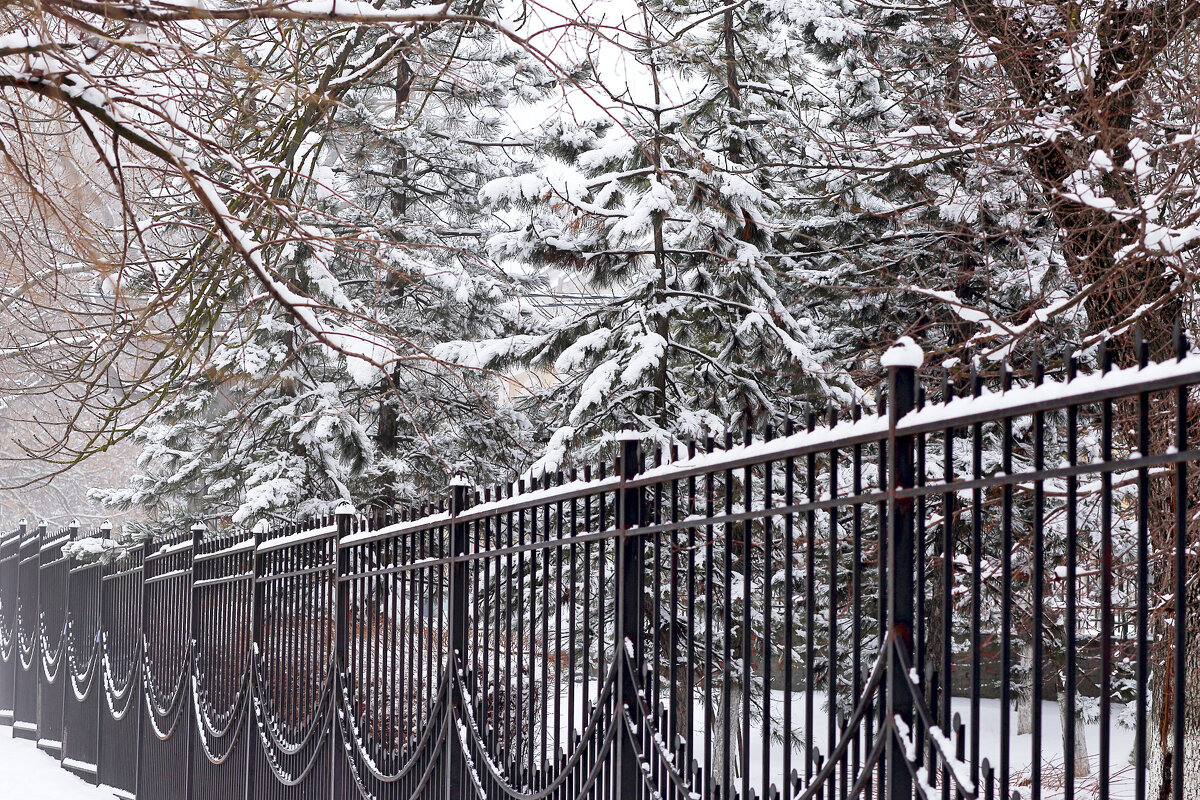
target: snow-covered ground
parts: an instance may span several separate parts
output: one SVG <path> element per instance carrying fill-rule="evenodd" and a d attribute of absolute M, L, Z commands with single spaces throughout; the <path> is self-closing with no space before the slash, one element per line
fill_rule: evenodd
<path fill-rule="evenodd" d="M 58 761 L 42 751 L 38 750 L 32 741 L 11 738 L 11 728 L 0 725 L 0 796 L 9 800 L 112 800 L 113 794 L 91 785 L 61 768 Z"/>
<path fill-rule="evenodd" d="M 0 797 L 13 800 L 112 800 L 111 793 L 90 785 L 60 767 L 57 761 L 36 748 L 32 741 L 11 738 L 11 728 L 0 726 Z M 1045 782 L 1043 796 L 1047 798 L 1061 797 L 1062 748 L 1057 704 L 1046 702 L 1043 709 L 1044 725 L 1043 756 Z M 1114 725 L 1111 760 L 1113 781 L 1110 787 L 1114 798 L 1133 797 L 1129 760 L 1133 737 L 1130 729 Z M 986 699 L 981 702 L 981 755 L 996 764 L 999 756 L 999 701 Z M 1011 738 L 1014 786 L 1021 789 L 1028 780 L 1031 736 L 1013 734 Z M 1092 776 L 1080 781 L 1077 797 L 1093 797 L 1097 795 L 1095 773 L 1099 730 L 1094 725 L 1087 728 L 1088 749 L 1092 759 Z M 761 792 L 762 729 L 750 746 L 751 782 Z M 825 718 L 822 709 L 823 697 L 817 697 L 814 710 L 815 743 L 825 749 Z M 797 694 L 793 699 L 794 729 L 802 736 L 803 697 Z M 783 692 L 773 692 L 773 723 L 776 727 L 782 718 Z M 969 702 L 964 698 L 954 697 L 952 703 L 954 711 L 962 714 L 964 722 L 969 722 Z M 782 743 L 777 740 L 772 743 L 772 763 L 778 766 L 782 760 Z M 803 768 L 803 755 L 796 751 L 793 762 Z M 699 729 L 695 740 L 699 747 L 704 738 Z M 1122 710 L 1116 706 L 1114 716 Z"/>
<path fill-rule="evenodd" d="M 1042 707 L 1041 767 L 1043 800 L 1063 800 L 1063 744 L 1059 708 L 1056 702 L 1044 701 Z M 1114 703 L 1112 707 L 1113 723 L 1110 732 L 1110 773 L 1109 796 L 1114 800 L 1131 800 L 1135 795 L 1131 755 L 1134 743 L 1134 729 L 1117 721 L 1127 710 L 1124 704 Z M 1017 714 L 1014 706 L 1010 711 L 1010 732 L 1009 743 L 1011 789 L 1029 798 L 1033 759 L 1031 734 L 1017 734 Z M 980 758 L 988 760 L 993 768 L 998 768 L 1000 761 L 1000 721 L 1003 707 L 998 699 L 980 699 Z M 780 733 L 784 716 L 785 694 L 780 689 L 771 692 L 771 730 L 769 782 L 777 787 L 784 784 L 782 767 L 784 744 Z M 1085 735 L 1089 757 L 1089 775 L 1076 780 L 1076 800 L 1099 797 L 1098 780 L 1100 726 L 1094 723 L 1085 725 Z M 764 736 L 758 716 L 753 719 L 748 755 L 750 786 L 764 798 L 763 761 Z M 803 752 L 805 700 L 803 692 L 792 693 L 793 766 L 803 773 L 805 761 Z M 813 744 L 826 754 L 832 750 L 827 742 L 826 694 L 822 692 L 813 692 Z M 694 756 L 698 758 L 703 751 L 705 710 L 701 703 L 694 706 L 696 724 L 693 731 Z M 969 732 L 971 716 L 969 698 L 956 696 L 951 699 L 952 712 L 959 715 Z M 576 684 L 576 731 L 582 727 L 582 684 Z M 593 683 L 589 697 L 596 698 L 599 688 Z M 563 740 L 571 739 L 564 722 Z"/>
<path fill-rule="evenodd" d="M 1043 721 L 1041 759 L 1044 800 L 1062 797 L 1063 747 L 1059 708 L 1056 702 L 1045 701 L 1042 708 Z M 1135 797 L 1130 759 L 1134 742 L 1133 729 L 1114 722 L 1111 731 L 1110 754 L 1110 797 L 1119 800 Z M 1010 714 L 1010 747 L 1012 788 L 1028 798 L 1032 758 L 1032 736 L 1018 735 L 1015 708 Z M 993 767 L 999 766 L 1001 703 L 995 699 L 982 699 L 980 705 L 980 758 L 989 760 Z M 1098 797 L 1097 777 L 1100 728 L 1097 724 L 1086 725 L 1086 735 L 1091 775 L 1077 781 L 1076 798 Z M 825 693 L 814 693 L 814 743 L 827 753 L 826 735 L 827 723 L 824 711 Z M 750 783 L 762 794 L 762 733 L 752 739 L 750 749 Z M 803 735 L 803 695 L 798 693 L 793 696 L 793 728 L 799 736 Z M 959 714 L 969 731 L 970 719 L 970 700 L 956 695 L 951 702 L 953 712 Z M 783 692 L 772 692 L 772 718 L 776 734 L 783 715 Z M 772 765 L 781 765 L 783 744 L 776 739 L 771 746 Z M 803 751 L 797 746 L 792 761 L 803 769 Z M 1114 720 L 1126 709 L 1123 704 L 1113 704 Z M 779 783 L 781 776 L 772 775 L 772 782 Z"/>

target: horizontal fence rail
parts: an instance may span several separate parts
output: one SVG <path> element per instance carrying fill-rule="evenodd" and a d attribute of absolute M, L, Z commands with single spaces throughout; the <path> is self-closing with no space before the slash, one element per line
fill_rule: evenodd
<path fill-rule="evenodd" d="M 351 512 L 259 533 L 194 529 L 153 543 L 82 548 L 109 553 L 102 562 L 72 561 L 63 547 L 81 532 L 24 526 L 0 539 L 0 722 L 62 760 L 63 766 L 123 797 L 155 800 L 414 798 L 504 800 L 789 798 L 1097 798 L 1197 797 L 1200 712 L 1189 656 L 1200 644 L 1189 610 L 1200 608 L 1193 530 L 1200 510 L 1193 388 L 1200 383 L 1200 363 L 1178 340 L 1178 359 L 1151 365 L 1140 345 L 1138 364 L 1115 369 L 1103 348 L 1097 373 L 1079 376 L 1073 359 L 1052 375 L 1034 362 L 1026 385 L 1014 386 L 1011 372 L 972 376 L 966 386 L 920 381 L 915 366 L 895 364 L 874 408 L 810 414 L 802 425 L 648 449 L 635 433 L 620 437 L 615 463 L 486 489 L 456 484 L 447 502 L 367 517 Z"/>

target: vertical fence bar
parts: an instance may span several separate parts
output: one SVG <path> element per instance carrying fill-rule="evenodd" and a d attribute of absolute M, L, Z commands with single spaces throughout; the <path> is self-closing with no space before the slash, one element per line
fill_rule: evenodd
<path fill-rule="evenodd" d="M 945 687 L 938 697 L 939 703 L 937 720 L 942 733 L 949 731 L 951 718 L 952 672 L 952 591 L 954 579 L 954 559 L 957 521 L 956 516 L 956 494 L 950 490 L 942 494 L 943 516 L 942 588 L 940 624 L 941 638 L 940 685 Z M 943 483 L 948 486 L 955 480 L 954 449 L 955 434 L 953 426 L 943 429 Z M 949 800 L 950 790 L 950 776 L 948 767 L 943 760 L 940 778 L 942 800 Z M 953 388 L 948 371 L 943 380 L 943 403 L 950 403 L 953 395 Z M 929 767 L 931 777 L 937 779 L 936 762 L 931 756 Z"/>
<path fill-rule="evenodd" d="M 1001 560 L 1001 694 L 999 727 L 1000 733 L 1000 751 L 999 755 L 1001 798 L 1009 799 L 1010 758 L 1012 633 L 1013 531 L 1013 483 L 1007 480 L 1002 486 Z M 1002 469 L 1005 475 L 1011 475 L 1013 471 L 1013 420 L 1011 416 L 1005 416 L 1002 423 Z M 1011 373 L 1005 363 L 1002 372 L 1002 384 L 1006 391 L 1011 386 Z"/>
<path fill-rule="evenodd" d="M 625 660 L 626 668 L 617 670 L 620 688 L 617 718 L 612 722 L 620 728 L 624 725 L 619 716 L 621 705 L 629 713 L 639 731 L 643 729 L 635 681 L 642 675 L 642 638 L 643 550 L 641 538 L 629 531 L 640 527 L 644 506 L 643 489 L 622 487 L 620 493 L 617 583 L 618 612 L 617 617 L 618 632 L 614 642 L 614 658 Z M 632 735 L 621 735 L 617 750 L 620 797 L 631 800 L 640 796 L 642 776 Z M 619 436 L 620 458 L 620 476 L 623 482 L 634 477 L 643 469 L 639 434 L 626 432 Z"/>
<path fill-rule="evenodd" d="M 0 536 L 0 725 L 11 726 L 13 722 L 16 672 L 18 660 L 16 607 L 18 598 L 19 550 L 22 531 L 18 529 Z"/>
<path fill-rule="evenodd" d="M 1172 727 L 1171 787 L 1173 800 L 1183 800 L 1185 741 L 1184 731 L 1185 719 L 1186 660 L 1185 655 L 1186 634 L 1188 521 L 1187 506 L 1188 500 L 1187 461 L 1179 461 L 1175 471 L 1175 492 L 1173 644 Z M 1188 386 L 1180 386 L 1176 391 L 1175 449 L 1179 453 L 1187 452 L 1188 445 Z M 1188 344 L 1177 321 L 1174 332 L 1175 358 L 1181 362 L 1187 354 Z"/>
<path fill-rule="evenodd" d="M 250 629 L 249 662 L 246 667 L 249 671 L 249 684 L 246 689 L 251 695 L 247 702 L 244 733 L 247 751 L 244 796 L 249 800 L 255 800 L 257 795 L 256 786 L 256 762 L 261 748 L 257 739 L 257 721 L 254 709 L 255 696 L 258 691 L 257 661 L 260 647 L 263 614 L 261 594 L 263 590 L 259 581 L 262 570 L 258 549 L 261 539 L 260 531 L 256 527 L 252 533 L 250 592 Z"/>
<path fill-rule="evenodd" d="M 455 675 L 465 660 L 467 649 L 468 600 L 467 589 L 469 578 L 467 561 L 459 560 L 452 563 L 450 570 L 450 641 L 446 679 L 451 681 L 449 694 L 452 719 L 461 719 L 464 699 L 455 688 Z M 468 525 L 455 519 L 467 508 L 468 483 L 465 477 L 456 476 L 451 485 L 451 515 L 454 519 L 450 526 L 450 555 L 456 558 L 466 556 L 468 547 Z M 459 741 L 457 729 L 453 727 L 446 739 L 445 774 L 445 798 L 455 800 L 466 796 L 464 787 L 465 765 L 462 750 L 456 745 Z M 543 736 L 543 754 L 545 751 L 545 740 Z"/>
<path fill-rule="evenodd" d="M 39 633 L 41 612 L 40 556 L 45 530 L 44 525 L 36 525 L 30 535 L 23 520 L 19 562 L 18 641 L 19 655 L 14 707 L 14 736 L 31 740 L 36 742 L 41 734 L 38 727 L 38 690 L 41 654 Z"/>
<path fill-rule="evenodd" d="M 1044 551 L 1045 495 L 1044 482 L 1037 479 L 1034 483 L 1034 521 L 1032 533 L 1033 567 L 1031 576 L 1032 604 L 1032 663 L 1031 694 L 1032 698 L 1031 765 L 1032 774 L 1031 793 L 1033 800 L 1042 800 L 1042 747 L 1043 743 L 1042 694 L 1044 643 L 1044 604 L 1045 556 Z M 1041 411 L 1034 413 L 1034 470 L 1041 473 L 1045 465 L 1045 414 Z M 1043 382 L 1044 372 L 1041 360 L 1036 355 L 1032 366 L 1034 386 L 1040 386 Z M 1064 765 L 1067 757 L 1064 753 Z"/>
<path fill-rule="evenodd" d="M 37 555 L 38 615 L 36 627 L 39 643 L 39 658 L 35 660 L 38 748 L 61 760 L 65 698 L 64 688 L 66 653 L 66 606 L 69 575 L 66 560 L 62 552 L 64 531 L 49 536 L 46 523 L 39 524 L 40 542 Z"/>
<path fill-rule="evenodd" d="M 1112 472 L 1106 470 L 1100 475 L 1101 489 L 1100 499 L 1101 507 L 1100 622 L 1099 634 L 1101 646 L 1100 687 L 1099 695 L 1100 713 L 1098 780 L 1097 784 L 1099 800 L 1107 800 L 1110 796 L 1110 769 L 1113 632 L 1112 592 L 1113 551 L 1112 547 L 1113 483 Z M 1113 401 L 1105 398 L 1102 405 L 1101 432 L 1101 461 L 1107 464 L 1113 460 Z M 1101 374 L 1107 374 L 1112 367 L 1111 352 L 1106 339 L 1100 342 L 1098 357 Z M 1007 798 L 1007 762 L 1001 762 L 1001 796 Z"/>
<path fill-rule="evenodd" d="M 1134 774 L 1136 800 L 1147 800 L 1147 737 L 1148 702 L 1147 693 L 1149 680 L 1148 647 L 1149 603 L 1150 473 L 1145 466 L 1137 471 L 1137 491 L 1136 582 L 1135 673 L 1136 688 L 1135 701 L 1135 717 Z M 1144 391 L 1138 393 L 1137 408 L 1138 451 L 1143 458 L 1150 453 L 1150 392 Z M 1138 368 L 1143 370 L 1148 366 L 1149 345 L 1138 332 L 1135 341 Z"/>
<path fill-rule="evenodd" d="M 1075 797 L 1076 747 L 1076 681 L 1077 597 L 1078 535 L 1078 476 L 1072 475 L 1067 477 L 1066 518 L 1066 587 L 1065 682 L 1066 702 L 1064 719 L 1064 797 L 1071 798 Z M 1074 468 L 1078 463 L 1078 405 L 1072 404 L 1067 411 L 1067 450 L 1068 466 Z M 1066 359 L 1067 379 L 1074 380 L 1078 365 L 1075 354 L 1068 354 Z"/>
<path fill-rule="evenodd" d="M 983 494 L 981 488 L 975 488 L 972 492 L 971 534 L 970 539 L 971 558 L 970 587 L 971 602 L 969 635 L 971 652 L 970 675 L 971 686 L 969 697 L 972 739 L 971 760 L 970 765 L 973 777 L 978 764 L 979 723 L 981 704 L 980 694 L 982 670 L 981 654 L 982 626 L 982 580 L 983 522 Z M 983 425 L 977 422 L 972 429 L 972 477 L 978 481 L 982 476 L 983 438 Z M 973 368 L 971 378 L 971 392 L 973 397 L 980 397 L 982 390 L 982 380 L 978 370 Z M 953 685 L 948 673 L 946 686 L 947 696 L 952 695 Z M 952 625 L 948 632 L 952 633 Z"/>
<path fill-rule="evenodd" d="M 913 702 L 901 664 L 901 654 L 912 660 L 914 599 L 913 568 L 914 504 L 911 496 L 898 497 L 898 492 L 915 487 L 914 436 L 897 434 L 897 423 L 916 406 L 916 367 L 910 353 L 893 348 L 885 359 L 888 368 L 889 408 L 889 477 L 887 503 L 887 570 L 888 624 L 892 640 L 888 652 L 888 670 L 885 705 L 887 717 L 880 734 L 890 736 L 887 752 L 887 800 L 910 800 L 914 789 L 904 747 L 895 729 L 901 721 L 911 733 L 913 721 Z M 915 344 L 903 349 L 916 350 Z"/>
<path fill-rule="evenodd" d="M 143 764 L 145 760 L 144 733 L 146 717 L 151 713 L 146 691 L 149 674 L 147 653 L 148 649 L 147 627 L 148 623 L 148 606 L 147 589 L 145 581 L 146 573 L 146 563 L 145 556 L 150 553 L 150 544 L 143 544 L 142 572 L 137 583 L 137 598 L 141 608 L 139 650 L 142 663 L 140 671 L 141 679 L 137 690 L 142 694 L 141 707 L 138 714 L 137 734 L 135 750 L 135 796 L 140 799 L 146 797 L 143 784 Z"/>
<path fill-rule="evenodd" d="M 337 725 L 338 702 L 336 698 L 347 678 L 348 628 L 350 617 L 349 587 L 343 584 L 343 577 L 351 574 L 349 559 L 350 549 L 341 547 L 341 542 L 351 534 L 354 509 L 346 503 L 335 510 L 336 537 L 333 543 L 336 568 L 332 577 L 334 616 L 334 644 L 333 671 L 335 700 L 331 703 L 329 724 L 336 729 L 331 732 L 330 745 L 329 798 L 337 798 L 339 756 Z"/>
<path fill-rule="evenodd" d="M 70 561 L 68 557 L 63 568 L 66 578 L 62 591 L 63 611 L 64 615 L 62 680 L 66 683 L 70 683 L 72 679 L 72 660 L 70 654 L 71 643 L 67 640 L 70 634 L 71 614 L 71 570 Z M 64 762 L 69 758 L 67 754 L 68 728 L 68 705 L 72 699 L 64 687 L 64 699 L 60 727 L 62 744 L 60 748 L 60 762 Z M 78 538 L 79 530 L 79 522 L 72 518 L 67 527 L 67 542 L 73 542 Z"/>
<path fill-rule="evenodd" d="M 36 717 L 36 673 L 33 668 L 37 657 L 37 642 L 36 627 L 38 616 L 36 574 L 36 558 L 39 552 L 40 544 L 36 527 L 31 536 L 26 518 L 19 521 L 15 599 L 14 652 L 15 656 L 13 698 L 13 737 L 37 740 Z M 32 574 L 29 566 L 30 562 L 34 564 Z"/>
<path fill-rule="evenodd" d="M 98 785 L 103 785 L 106 777 L 101 767 L 102 759 L 100 755 L 102 723 L 105 713 L 105 697 L 103 651 L 103 612 L 105 600 L 104 566 L 96 566 L 97 597 L 95 644 L 96 649 L 95 685 L 93 690 L 96 694 L 96 745 L 95 749 L 96 781 Z M 111 524 L 106 522 L 100 529 L 100 536 L 105 539 L 111 538 Z"/>
<path fill-rule="evenodd" d="M 196 522 L 191 527 L 192 542 L 189 587 L 190 592 L 188 642 L 188 654 L 185 660 L 186 668 L 193 679 L 188 682 L 190 691 L 196 687 L 195 679 L 198 669 L 197 656 L 197 639 L 200 629 L 200 606 L 195 590 L 196 574 L 196 557 L 200 552 L 200 548 L 206 529 L 204 523 Z M 188 800 L 196 800 L 196 779 L 195 760 L 196 738 L 199 734 L 199 726 L 204 724 L 202 720 L 192 714 L 193 705 L 192 701 L 186 701 L 188 708 L 185 714 L 188 720 L 185 725 L 187 764 L 187 778 L 185 784 L 185 795 Z"/>

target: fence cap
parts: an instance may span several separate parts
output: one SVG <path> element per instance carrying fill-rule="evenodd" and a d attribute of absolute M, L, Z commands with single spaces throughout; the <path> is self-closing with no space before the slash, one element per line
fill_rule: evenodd
<path fill-rule="evenodd" d="M 106 519 L 100 524 L 99 529 L 102 531 L 111 531 L 113 527 L 111 521 Z"/>
<path fill-rule="evenodd" d="M 190 529 L 192 532 L 203 531 L 207 531 L 207 526 L 203 522 L 197 521 L 191 525 Z"/>
<path fill-rule="evenodd" d="M 337 506 L 334 512 L 337 515 L 354 515 L 356 511 L 353 505 L 348 502 L 343 502 Z"/>
<path fill-rule="evenodd" d="M 880 358 L 880 365 L 886 368 L 895 367 L 905 367 L 920 368 L 924 362 L 924 353 L 921 347 L 909 336 L 903 336 L 894 343 Z"/>
<path fill-rule="evenodd" d="M 639 441 L 644 437 L 644 434 L 636 429 L 624 429 L 614 434 L 614 440 L 618 442 Z"/>
<path fill-rule="evenodd" d="M 473 485 L 472 481 L 463 473 L 459 472 L 454 475 L 449 484 L 452 487 L 472 487 Z"/>

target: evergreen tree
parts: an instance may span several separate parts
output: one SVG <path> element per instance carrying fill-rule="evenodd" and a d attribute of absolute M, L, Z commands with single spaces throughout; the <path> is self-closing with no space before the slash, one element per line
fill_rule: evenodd
<path fill-rule="evenodd" d="M 544 159 L 535 172 L 487 184 L 483 195 L 512 220 L 512 230 L 491 238 L 496 257 L 521 260 L 567 271 L 577 284 L 604 295 L 603 302 L 550 319 L 542 336 L 508 347 L 490 345 L 487 353 L 555 374 L 559 381 L 528 400 L 543 429 L 548 453 L 535 469 L 554 469 L 572 447 L 576 461 L 592 460 L 618 428 L 634 426 L 660 445 L 782 415 L 795 396 L 828 397 L 846 405 L 858 391 L 852 378 L 838 366 L 838 345 L 821 314 L 801 313 L 787 299 L 778 261 L 790 246 L 783 206 L 772 195 L 771 163 L 780 157 L 769 129 L 784 116 L 789 94 L 779 81 L 785 54 L 758 46 L 775 18 L 762 3 L 723 13 L 717 4 L 668 4 L 648 3 L 621 56 L 649 89 L 622 94 L 617 118 L 577 126 L 554 120 L 538 135 Z M 592 79 L 600 87 L 613 79 L 602 71 Z"/>

